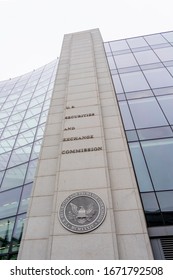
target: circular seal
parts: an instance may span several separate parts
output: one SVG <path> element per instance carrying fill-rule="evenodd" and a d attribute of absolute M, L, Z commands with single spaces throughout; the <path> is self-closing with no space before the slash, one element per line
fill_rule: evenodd
<path fill-rule="evenodd" d="M 86 233 L 92 231 L 98 227 L 103 221 L 106 215 L 106 208 L 104 203 L 100 197 L 93 193 L 89 192 L 77 192 L 67 197 L 62 203 L 60 207 L 59 214 L 59 218 L 62 225 L 68 230 L 77 233 Z"/>

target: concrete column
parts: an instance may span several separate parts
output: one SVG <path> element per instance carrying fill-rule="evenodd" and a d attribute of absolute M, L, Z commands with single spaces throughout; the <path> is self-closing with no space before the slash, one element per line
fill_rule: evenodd
<path fill-rule="evenodd" d="M 36 177 L 29 210 L 19 255 L 19 259 L 99 259 L 147 259 L 152 258 L 151 250 L 141 205 L 121 121 L 107 64 L 101 37 L 98 29 L 65 35 L 50 108 Z M 61 204 L 71 195 L 82 192 L 92 193 L 102 199 L 106 205 L 107 213 L 103 222 L 95 229 L 86 233 L 74 233 L 63 227 L 58 217 Z"/>

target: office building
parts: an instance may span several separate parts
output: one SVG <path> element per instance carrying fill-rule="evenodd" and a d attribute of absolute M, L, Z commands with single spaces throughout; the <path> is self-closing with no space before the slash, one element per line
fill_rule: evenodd
<path fill-rule="evenodd" d="M 173 163 L 173 119 L 172 115 L 173 95 L 173 32 L 169 32 L 107 42 L 103 43 L 99 29 L 86 31 L 65 35 L 59 60 L 51 63 L 30 73 L 14 79 L 1 82 L 0 100 L 1 104 L 1 147 L 0 232 L 0 255 L 2 259 L 17 259 L 151 259 L 173 259 L 173 181 L 172 177 Z"/>

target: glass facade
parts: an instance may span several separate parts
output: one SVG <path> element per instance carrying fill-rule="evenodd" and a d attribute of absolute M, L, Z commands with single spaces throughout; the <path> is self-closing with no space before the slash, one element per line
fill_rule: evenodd
<path fill-rule="evenodd" d="M 28 203 L 31 191 L 36 167 L 43 135 L 55 78 L 57 63 L 57 59 L 45 66 L 19 77 L 5 81 L 0 82 L 0 157 L 0 259 L 16 259 L 22 234 Z"/>
<path fill-rule="evenodd" d="M 108 42 L 104 43 L 105 49 L 120 110 L 135 172 L 145 213 L 147 224 L 149 228 L 156 227 L 166 228 L 173 225 L 173 129 L 173 32 L 167 32 L 163 33 L 122 40 Z M 173 235 L 173 227 L 172 229 L 172 237 Z"/>

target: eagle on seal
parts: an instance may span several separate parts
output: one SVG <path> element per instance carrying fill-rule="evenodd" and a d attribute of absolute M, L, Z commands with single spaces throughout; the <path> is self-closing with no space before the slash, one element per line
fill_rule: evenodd
<path fill-rule="evenodd" d="M 73 217 L 73 219 L 74 219 L 79 222 L 78 223 L 82 224 L 86 222 L 87 221 L 89 222 L 95 213 L 94 206 L 92 203 L 89 204 L 86 210 L 83 206 L 81 206 L 77 207 L 75 204 L 71 203 L 70 204 L 72 212 L 70 211 Z"/>

